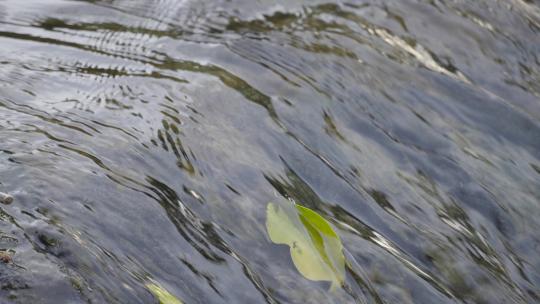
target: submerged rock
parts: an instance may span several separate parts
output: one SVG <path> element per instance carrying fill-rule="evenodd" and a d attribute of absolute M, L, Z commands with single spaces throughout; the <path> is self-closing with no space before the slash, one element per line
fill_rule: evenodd
<path fill-rule="evenodd" d="M 6 204 L 10 204 L 14 201 L 13 196 L 10 195 L 2 192 L 0 192 L 0 203 Z"/>

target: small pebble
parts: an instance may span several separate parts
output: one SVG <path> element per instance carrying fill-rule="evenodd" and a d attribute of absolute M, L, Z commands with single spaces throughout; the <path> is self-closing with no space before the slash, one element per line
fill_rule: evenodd
<path fill-rule="evenodd" d="M 12 258 L 10 254 L 5 252 L 0 252 L 0 262 L 7 264 L 12 262 Z"/>
<path fill-rule="evenodd" d="M 10 204 L 14 201 L 13 196 L 10 195 L 2 192 L 0 192 L 0 202 L 4 204 Z"/>

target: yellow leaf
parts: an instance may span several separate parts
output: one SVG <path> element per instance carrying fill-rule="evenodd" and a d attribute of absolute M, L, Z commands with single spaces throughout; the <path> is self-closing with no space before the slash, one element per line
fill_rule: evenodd
<path fill-rule="evenodd" d="M 331 282 L 333 288 L 342 284 L 345 276 L 345 260 L 342 251 L 342 245 L 339 237 L 332 227 L 324 218 L 314 211 L 308 208 L 298 205 L 278 205 L 270 202 L 267 207 L 267 217 L 266 226 L 269 237 L 275 244 L 284 244 L 289 246 L 292 260 L 296 268 L 305 278 L 315 281 L 327 281 Z"/>
<path fill-rule="evenodd" d="M 183 302 L 181 301 L 176 297 L 167 291 L 167 290 L 155 283 L 149 283 L 145 285 L 151 293 L 158 299 L 160 304 L 183 304 Z"/>

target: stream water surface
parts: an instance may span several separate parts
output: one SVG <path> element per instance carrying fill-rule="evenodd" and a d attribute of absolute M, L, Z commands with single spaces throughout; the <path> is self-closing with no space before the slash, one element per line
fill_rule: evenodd
<path fill-rule="evenodd" d="M 0 0 L 0 191 L 14 195 L 14 203 L 0 206 L 0 251 L 12 257 L 0 264 L 0 303 L 158 303 L 147 284 L 151 281 L 187 304 L 248 303 L 536 303 L 540 302 L 540 4 L 534 0 L 406 0 L 402 1 L 238 0 L 72 1 Z M 266 225 L 268 203 L 305 205 L 328 221 L 340 238 L 346 262 L 343 285 L 331 289 L 328 282 L 307 280 L 292 262 L 289 247 L 271 242 Z"/>

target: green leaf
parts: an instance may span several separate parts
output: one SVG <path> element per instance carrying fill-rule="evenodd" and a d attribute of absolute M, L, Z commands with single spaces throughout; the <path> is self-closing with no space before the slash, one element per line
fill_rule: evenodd
<path fill-rule="evenodd" d="M 332 227 L 324 218 L 314 211 L 308 208 L 298 205 L 278 205 L 270 202 L 267 207 L 267 215 L 266 228 L 271 241 L 277 244 L 285 244 L 289 246 L 292 260 L 296 268 L 305 278 L 315 281 L 330 281 L 333 289 L 343 283 L 345 276 L 345 259 L 342 251 L 343 247 L 339 237 Z"/>
<path fill-rule="evenodd" d="M 183 302 L 173 295 L 167 291 L 167 290 L 155 283 L 149 283 L 147 284 L 146 285 L 147 289 L 158 299 L 160 304 L 183 304 Z"/>

